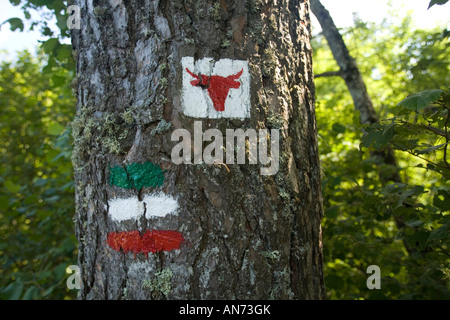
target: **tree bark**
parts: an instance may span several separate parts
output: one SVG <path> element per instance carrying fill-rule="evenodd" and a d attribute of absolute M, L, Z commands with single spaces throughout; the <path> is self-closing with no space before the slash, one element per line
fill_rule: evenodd
<path fill-rule="evenodd" d="M 325 297 L 322 273 L 321 232 L 322 202 L 314 107 L 314 89 L 311 60 L 309 1 L 216 1 L 185 0 L 167 1 L 78 0 L 74 3 L 81 7 L 81 30 L 72 30 L 72 41 L 77 62 L 77 77 L 74 82 L 77 98 L 77 114 L 73 124 L 76 195 L 76 230 L 79 241 L 79 263 L 83 283 L 78 297 L 82 299 L 320 299 Z M 193 57 L 197 61 L 206 57 L 247 61 L 249 66 L 251 106 L 249 119 L 202 119 L 185 116 L 182 107 L 183 70 L 181 61 L 183 57 Z M 261 164 L 174 164 L 171 160 L 172 149 L 177 143 L 170 140 L 175 129 L 185 129 L 192 133 L 195 121 L 201 121 L 203 130 L 216 128 L 225 134 L 225 129 L 279 129 L 280 158 L 279 169 L 275 175 L 260 175 Z M 111 200 L 121 198 L 142 199 L 151 194 L 171 195 L 179 205 L 177 213 L 158 218 L 117 221 L 111 218 Z M 137 230 L 142 238 L 147 230 L 172 230 L 182 234 L 183 240 L 179 248 L 147 253 L 125 252 L 111 245 L 109 234 Z M 127 182 L 133 179 L 129 169 L 121 184 L 112 184 L 114 170 L 148 162 L 163 169 L 163 182 L 158 186 L 125 188 Z"/>

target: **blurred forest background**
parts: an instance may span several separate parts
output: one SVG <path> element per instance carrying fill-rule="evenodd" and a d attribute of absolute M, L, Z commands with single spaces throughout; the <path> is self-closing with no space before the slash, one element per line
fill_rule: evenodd
<path fill-rule="evenodd" d="M 355 15 L 353 25 L 339 30 L 362 75 L 379 119 L 376 123 L 362 124 L 345 83 L 341 77 L 316 77 L 316 106 L 325 212 L 323 222 L 324 263 L 325 281 L 328 299 L 450 299 L 450 157 L 448 147 L 450 138 L 449 43 L 450 32 L 446 29 L 421 30 L 414 28 L 409 14 L 400 13 L 388 17 L 381 23 L 365 22 Z M 0 244 L 0 299 L 76 299 L 76 290 L 68 290 L 66 268 L 77 261 L 76 240 L 74 234 L 74 191 L 71 160 L 72 140 L 70 123 L 74 115 L 75 102 L 71 86 L 76 81 L 71 46 L 64 40 L 69 37 L 65 1 L 39 0 L 8 0 L 13 4 L 21 7 L 34 28 L 39 28 L 48 39 L 39 44 L 38 53 L 19 52 L 12 61 L 3 60 L 0 64 Z M 312 38 L 314 70 L 316 75 L 339 69 L 323 34 L 319 33 Z M 369 290 L 366 286 L 368 265 L 378 265 L 381 269 L 381 290 Z M 30 13 L 39 12 L 43 8 L 54 15 L 60 30 L 56 33 L 49 28 L 45 19 L 38 20 Z M 12 17 L 1 27 L 26 32 L 24 22 L 18 18 Z M 387 165 L 379 155 L 382 150 L 394 150 L 397 166 Z M 446 5 L 447 0 L 432 0 L 429 6 Z M 396 179 L 385 178 L 395 175 Z"/>

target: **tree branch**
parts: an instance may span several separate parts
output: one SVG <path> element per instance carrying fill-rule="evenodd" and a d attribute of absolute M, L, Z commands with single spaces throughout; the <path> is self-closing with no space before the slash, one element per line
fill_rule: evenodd
<path fill-rule="evenodd" d="M 313 76 L 316 78 L 325 77 L 329 77 L 338 76 L 342 77 L 342 71 L 330 71 L 322 73 L 321 73 Z"/>
<path fill-rule="evenodd" d="M 399 123 L 412 127 L 413 127 L 413 129 L 417 128 L 429 130 L 437 135 L 444 137 L 444 138 L 447 137 L 446 131 L 439 128 L 434 127 L 430 125 L 418 124 L 413 124 L 403 120 L 400 120 Z"/>

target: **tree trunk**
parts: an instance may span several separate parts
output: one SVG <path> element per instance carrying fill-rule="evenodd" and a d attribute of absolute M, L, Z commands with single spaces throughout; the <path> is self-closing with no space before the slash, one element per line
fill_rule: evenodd
<path fill-rule="evenodd" d="M 78 96 L 76 117 L 73 124 L 76 195 L 76 229 L 79 242 L 79 263 L 82 277 L 80 299 L 324 299 L 322 272 L 321 234 L 322 201 L 314 108 L 314 90 L 311 61 L 309 1 L 224 1 L 76 0 L 81 10 L 81 29 L 72 31 L 72 40 L 77 61 L 77 77 L 73 84 Z M 228 157 L 235 149 L 227 139 L 223 161 L 216 157 L 222 150 L 216 149 L 213 163 L 201 158 L 209 144 L 200 140 L 208 135 L 206 129 L 214 129 L 215 142 L 230 129 L 255 130 L 259 135 L 259 162 L 249 160 L 242 164 L 230 163 Z M 272 152 L 279 141 L 279 169 L 271 172 L 260 153 L 264 137 Z M 175 147 L 181 147 L 184 157 L 174 161 Z M 250 158 L 254 140 L 249 138 L 245 149 Z M 191 110 L 198 111 L 197 116 L 192 117 Z M 210 109 L 199 111 L 204 104 Z"/>
<path fill-rule="evenodd" d="M 328 44 L 337 63 L 340 68 L 338 72 L 327 72 L 321 75 L 316 75 L 316 78 L 323 76 L 339 76 L 343 78 L 354 102 L 355 109 L 360 112 L 360 120 L 361 124 L 373 124 L 378 122 L 378 116 L 375 110 L 372 102 L 361 74 L 354 59 L 350 54 L 341 35 L 328 11 L 321 3 L 320 0 L 311 0 L 311 9 L 321 25 L 324 35 L 327 40 Z M 380 171 L 380 179 L 384 182 L 401 182 L 401 178 L 399 174 L 399 170 L 393 148 L 389 146 L 384 149 L 373 151 L 372 155 L 380 158 L 381 162 L 390 166 L 394 170 L 386 170 L 387 173 Z"/>
<path fill-rule="evenodd" d="M 356 110 L 360 111 L 361 124 L 372 124 L 377 122 L 378 118 L 366 88 L 365 84 L 354 59 L 351 56 L 342 38 L 329 13 L 321 3 L 319 0 L 311 0 L 311 9 L 321 25 L 325 38 L 326 38 L 333 55 L 340 69 L 338 73 L 332 74 L 341 76 L 345 81 L 354 102 Z"/>

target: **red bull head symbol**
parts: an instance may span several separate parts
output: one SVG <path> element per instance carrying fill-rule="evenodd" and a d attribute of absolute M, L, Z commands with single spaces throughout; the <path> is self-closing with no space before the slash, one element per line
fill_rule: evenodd
<path fill-rule="evenodd" d="M 209 76 L 201 74 L 197 75 L 193 73 L 187 68 L 186 69 L 189 75 L 196 79 L 190 82 L 194 86 L 199 87 L 203 89 L 207 89 L 209 95 L 213 103 L 215 110 L 221 112 L 225 110 L 225 102 L 228 95 L 230 89 L 236 89 L 240 88 L 241 83 L 237 81 L 243 73 L 243 69 L 239 72 L 233 75 L 226 77 L 219 76 L 215 75 Z"/>

